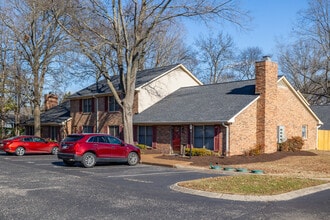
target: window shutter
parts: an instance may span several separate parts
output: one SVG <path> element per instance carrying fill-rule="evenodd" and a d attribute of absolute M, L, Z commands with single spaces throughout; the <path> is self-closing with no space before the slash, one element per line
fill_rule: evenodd
<path fill-rule="evenodd" d="M 83 112 L 82 111 L 83 100 L 81 98 L 79 101 L 79 112 Z"/>
<path fill-rule="evenodd" d="M 138 126 L 134 125 L 133 126 L 133 140 L 136 144 L 137 143 L 137 139 L 138 131 L 137 133 Z"/>
<path fill-rule="evenodd" d="M 153 126 L 152 131 L 152 148 L 156 148 L 157 140 L 157 126 Z"/>

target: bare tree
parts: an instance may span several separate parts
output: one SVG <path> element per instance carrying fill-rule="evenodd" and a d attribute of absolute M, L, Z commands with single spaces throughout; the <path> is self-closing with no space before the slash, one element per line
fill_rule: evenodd
<path fill-rule="evenodd" d="M 310 0 L 308 9 L 300 12 L 298 22 L 294 29 L 294 33 L 297 39 L 291 46 L 286 45 L 282 46 L 279 62 L 283 66 L 282 70 L 299 90 L 300 90 L 310 103 L 319 104 L 330 103 L 330 38 L 330 2 L 327 0 Z"/>
<path fill-rule="evenodd" d="M 234 0 L 166 0 L 162 1 L 152 0 L 146 0 L 134 1 L 136 0 L 123 1 L 119 0 L 115 1 L 91 0 L 87 1 L 77 0 L 72 0 L 67 2 L 68 8 L 72 8 L 72 13 L 69 15 L 74 24 L 69 27 L 63 26 L 67 32 L 77 40 L 87 55 L 93 55 L 94 63 L 97 63 L 101 73 L 107 80 L 110 88 L 116 100 L 123 110 L 124 138 L 126 142 L 133 143 L 133 104 L 137 71 L 142 68 L 146 57 L 148 42 L 152 40 L 158 28 L 163 25 L 169 25 L 173 22 L 177 22 L 179 18 L 189 18 L 198 17 L 205 20 L 224 21 L 241 25 L 242 19 L 246 14 L 241 11 Z M 114 87 L 111 81 L 111 74 L 118 74 L 120 78 L 122 91 L 120 95 Z M 78 31 L 85 34 L 90 40 L 76 35 Z M 94 55 L 103 49 L 103 58 Z M 95 40 L 92 45 L 90 38 Z M 108 58 L 107 62 L 102 63 L 101 61 L 106 61 L 105 58 Z"/>
<path fill-rule="evenodd" d="M 321 54 L 317 47 L 312 46 L 314 42 L 299 41 L 294 44 L 281 49 L 281 54 L 279 58 L 279 62 L 281 63 L 281 71 L 285 73 L 290 81 L 296 89 L 300 91 L 311 104 L 322 103 L 327 96 L 327 81 L 324 74 L 324 69 L 323 64 L 320 60 Z"/>
<path fill-rule="evenodd" d="M 20 65 L 18 62 L 18 55 L 15 49 L 15 45 L 8 33 L 9 31 L 7 27 L 0 21 L 0 75 L 1 73 L 0 82 L 0 102 L 1 114 L 0 118 L 1 122 L 1 138 L 11 134 L 14 135 L 18 135 L 19 131 L 18 127 L 20 119 L 21 113 L 21 108 L 23 104 L 22 100 L 24 100 L 23 95 L 23 89 L 24 87 L 22 82 L 26 82 L 26 80 L 21 80 L 20 69 Z M 13 121 L 14 129 L 9 131 L 6 126 L 4 126 L 8 123 Z"/>
<path fill-rule="evenodd" d="M 147 43 L 146 49 L 145 62 L 141 62 L 144 64 L 143 68 L 152 68 L 156 67 L 169 65 L 177 63 L 184 63 L 190 66 L 195 58 L 191 50 L 187 46 L 183 38 L 182 24 L 169 24 L 159 25 L 154 31 Z"/>
<path fill-rule="evenodd" d="M 56 58 L 65 52 L 68 42 L 66 42 L 66 36 L 55 20 L 52 14 L 52 8 L 56 8 L 57 6 L 55 1 L 20 0 L 6 0 L 1 12 L 0 13 L 0 18 L 9 30 L 7 34 L 11 35 L 15 42 L 16 48 L 19 52 L 20 58 L 23 62 L 21 67 L 31 75 L 27 78 L 31 84 L 29 94 L 33 105 L 34 123 L 34 132 L 36 135 L 40 135 L 40 112 L 41 100 L 46 78 L 48 74 L 59 74 L 55 70 L 59 67 Z"/>
<path fill-rule="evenodd" d="M 239 79 L 251 79 L 255 78 L 255 62 L 262 59 L 263 54 L 262 50 L 258 47 L 249 47 L 240 52 L 240 53 L 237 58 L 237 60 L 234 66 L 234 70 L 238 73 L 236 74 Z"/>
<path fill-rule="evenodd" d="M 196 40 L 195 44 L 198 49 L 198 57 L 201 64 L 201 69 L 203 69 L 203 76 L 202 80 L 206 83 L 217 83 L 227 81 L 234 78 L 233 72 L 232 70 L 234 62 L 234 43 L 231 36 L 224 34 L 221 32 L 214 38 L 211 33 L 206 39 L 202 36 Z"/>
<path fill-rule="evenodd" d="M 4 26 L 0 22 L 0 75 L 0 107 L 1 133 L 1 137 L 2 139 L 5 135 L 5 124 L 8 107 L 8 103 L 7 94 L 8 94 L 7 87 L 7 82 L 9 73 L 8 72 L 8 55 L 9 51 L 8 46 L 9 46 L 8 39 L 5 34 L 6 31 Z"/>

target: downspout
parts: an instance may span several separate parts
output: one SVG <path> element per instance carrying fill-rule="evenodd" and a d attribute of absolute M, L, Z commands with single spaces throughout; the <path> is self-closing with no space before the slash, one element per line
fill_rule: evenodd
<path fill-rule="evenodd" d="M 226 141 L 225 145 L 226 145 L 225 155 L 226 157 L 230 155 L 228 154 L 229 150 L 229 126 L 228 126 L 224 123 L 222 123 L 222 127 L 223 125 L 226 129 Z"/>

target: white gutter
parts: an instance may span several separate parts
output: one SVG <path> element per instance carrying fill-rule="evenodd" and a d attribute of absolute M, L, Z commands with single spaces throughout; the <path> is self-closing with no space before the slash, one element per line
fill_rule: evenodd
<path fill-rule="evenodd" d="M 97 98 L 94 94 L 93 97 L 96 101 L 96 133 L 99 133 L 99 117 L 98 113 L 99 109 L 98 96 Z"/>
<path fill-rule="evenodd" d="M 316 145 L 315 149 L 318 150 L 318 148 L 319 144 L 318 146 L 319 140 L 319 128 L 322 126 L 320 125 L 317 126 L 316 135 Z"/>

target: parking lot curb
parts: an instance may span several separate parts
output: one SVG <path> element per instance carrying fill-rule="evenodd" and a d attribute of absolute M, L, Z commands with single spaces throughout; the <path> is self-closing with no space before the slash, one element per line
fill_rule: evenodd
<path fill-rule="evenodd" d="M 178 191 L 184 193 L 202 196 L 210 198 L 215 198 L 228 200 L 243 201 L 257 201 L 261 202 L 278 201 L 286 201 L 294 199 L 300 197 L 309 195 L 318 192 L 330 189 L 330 183 L 328 183 L 312 187 L 302 189 L 286 193 L 275 195 L 254 196 L 252 195 L 238 195 L 219 193 L 209 192 L 191 189 L 179 186 L 179 182 L 174 184 L 169 187 L 174 191 Z"/>

